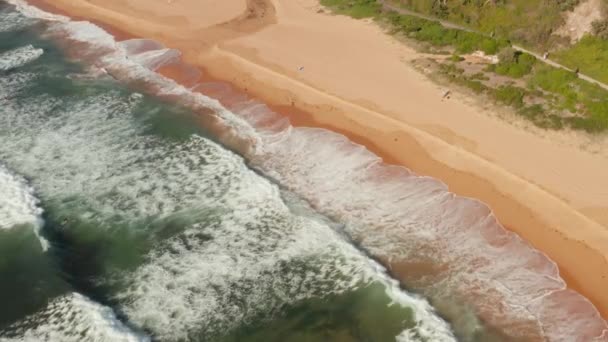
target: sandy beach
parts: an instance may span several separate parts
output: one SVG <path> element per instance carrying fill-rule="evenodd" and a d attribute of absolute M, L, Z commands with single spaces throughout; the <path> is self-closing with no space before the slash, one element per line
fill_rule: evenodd
<path fill-rule="evenodd" d="M 374 23 L 324 13 L 316 0 L 154 0 L 107 1 L 103 0 L 37 0 L 30 3 L 117 28 L 130 35 L 158 40 L 167 46 L 182 51 L 184 62 L 200 67 L 213 78 L 231 83 L 243 91 L 267 103 L 280 112 L 289 116 L 296 125 L 328 128 L 344 134 L 381 156 L 388 162 L 404 165 L 419 174 L 441 179 L 456 194 L 479 199 L 490 206 L 502 224 L 518 234 L 559 264 L 562 275 L 569 285 L 593 301 L 604 317 L 608 317 L 608 179 L 607 140 L 598 137 L 594 154 L 582 148 L 589 140 L 570 133 L 539 134 L 536 130 L 527 130 L 496 117 L 491 106 L 483 107 L 475 100 L 458 93 L 445 102 L 441 98 L 442 88 L 411 67 L 409 62 L 418 56 L 417 52 L 386 34 Z"/>

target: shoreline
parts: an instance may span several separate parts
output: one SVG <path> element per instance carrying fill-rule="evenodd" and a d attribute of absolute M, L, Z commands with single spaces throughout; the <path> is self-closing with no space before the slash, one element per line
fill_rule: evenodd
<path fill-rule="evenodd" d="M 608 281 L 608 262 L 604 251 L 608 251 L 608 229 L 594 221 L 536 185 L 479 156 L 388 115 L 372 104 L 364 106 L 323 91 L 292 74 L 280 72 L 280 66 L 273 67 L 255 60 L 255 52 L 241 50 L 240 54 L 228 50 L 223 46 L 214 45 L 202 54 L 197 46 L 189 46 L 190 42 L 179 42 L 164 33 L 149 34 L 150 28 L 138 30 L 133 25 L 124 27 L 117 22 L 104 22 L 103 14 L 99 15 L 62 3 L 45 8 L 55 12 L 60 11 L 99 24 L 117 36 L 124 28 L 125 36 L 140 36 L 158 40 L 168 46 L 182 50 L 185 63 L 196 65 L 212 78 L 234 85 L 238 89 L 268 104 L 279 113 L 289 116 L 294 126 L 309 126 L 327 128 L 345 135 L 355 142 L 365 146 L 388 162 L 408 167 L 414 172 L 441 180 L 456 194 L 478 199 L 490 206 L 500 222 L 557 262 L 563 277 L 571 288 L 575 289 L 591 300 L 604 317 L 608 317 L 608 294 L 603 293 Z M 29 1 L 36 5 L 47 4 L 46 0 Z"/>

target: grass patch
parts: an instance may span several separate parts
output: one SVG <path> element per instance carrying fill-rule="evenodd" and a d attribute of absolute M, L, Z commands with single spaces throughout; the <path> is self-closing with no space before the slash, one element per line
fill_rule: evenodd
<path fill-rule="evenodd" d="M 561 23 L 561 12 L 571 7 L 577 0 L 564 1 L 524 0 L 500 1 L 492 6 L 483 6 L 484 1 L 445 2 L 422 0 L 399 0 L 392 1 L 419 12 L 461 23 L 487 33 L 494 33 L 493 38 L 482 34 L 444 27 L 439 22 L 393 12 L 383 12 L 380 4 L 374 0 L 321 0 L 321 4 L 328 7 L 337 13 L 357 18 L 373 18 L 387 24 L 392 33 L 399 34 L 424 43 L 435 50 L 446 50 L 446 63 L 439 63 L 439 73 L 453 82 L 466 87 L 477 93 L 486 93 L 498 102 L 516 109 L 518 114 L 530 120 L 536 125 L 544 128 L 559 129 L 566 126 L 591 132 L 600 132 L 608 129 L 608 91 L 590 83 L 580 80 L 574 73 L 539 63 L 534 56 L 513 50 L 508 39 L 514 39 L 539 48 L 550 45 L 552 31 Z M 608 64 L 608 41 L 591 36 L 587 36 L 574 46 L 555 54 L 556 58 L 564 64 L 608 83 L 608 68 L 601 67 Z M 480 50 L 489 55 L 499 54 L 499 63 L 488 67 L 489 71 L 515 79 L 524 77 L 528 83 L 528 89 L 511 85 L 503 85 L 496 88 L 483 84 L 490 79 L 482 72 L 469 76 L 455 64 L 463 60 L 460 55 Z M 538 99 L 544 104 L 528 104 L 530 98 Z"/>
<path fill-rule="evenodd" d="M 440 64 L 439 69 L 441 75 L 449 78 L 452 82 L 470 89 L 477 93 L 482 93 L 490 89 L 477 79 L 473 79 L 472 77 L 467 77 L 463 75 L 464 69 L 459 68 L 454 64 Z"/>
<path fill-rule="evenodd" d="M 350 16 L 354 18 L 360 19 L 365 18 L 376 17 L 381 11 L 381 5 L 375 0 L 321 0 L 320 3 L 324 6 L 331 8 L 334 12 Z"/>
<path fill-rule="evenodd" d="M 514 78 L 521 78 L 531 72 L 533 67 L 536 63 L 536 58 L 533 56 L 523 52 L 517 51 L 510 47 L 506 47 L 499 54 L 499 63 L 495 65 L 494 64 L 488 65 L 488 71 L 492 71 L 498 74 Z"/>
<path fill-rule="evenodd" d="M 482 93 L 488 90 L 489 88 L 479 81 L 477 80 L 465 79 L 460 83 L 463 85 L 477 93 Z"/>
<path fill-rule="evenodd" d="M 394 0 L 390 2 L 417 12 L 458 23 L 486 33 L 494 33 L 498 36 L 507 39 L 516 40 L 529 45 L 544 47 L 551 43 L 551 33 L 563 24 L 562 11 L 571 9 L 578 0 L 557 1 L 553 0 L 523 0 L 495 1 L 491 4 L 487 1 L 440 1 L 418 0 Z"/>
<path fill-rule="evenodd" d="M 533 123 L 538 127 L 548 129 L 562 129 L 564 126 L 564 122 L 565 120 L 561 117 L 554 114 L 548 114 L 546 109 L 542 105 L 538 104 L 533 104 L 535 105 L 525 106 L 520 108 L 517 112 L 520 115 L 529 120 Z"/>
<path fill-rule="evenodd" d="M 582 73 L 593 77 L 604 83 L 608 83 L 608 40 L 604 40 L 598 37 L 587 35 L 573 46 L 565 50 L 555 53 L 555 58 L 561 63 L 573 69 L 579 68 Z"/>
<path fill-rule="evenodd" d="M 485 81 L 489 80 L 489 78 L 486 74 L 482 72 L 478 72 L 470 76 L 470 79 L 474 80 L 478 80 Z"/>
<path fill-rule="evenodd" d="M 567 109 L 572 112 L 576 112 L 576 105 L 579 100 L 578 95 L 574 88 L 574 83 L 577 79 L 577 77 L 574 73 L 561 69 L 544 66 L 536 71 L 529 83 L 530 83 L 531 87 L 537 87 L 551 93 L 560 95 L 561 99 L 560 108 Z"/>
<path fill-rule="evenodd" d="M 503 85 L 494 90 L 494 96 L 496 100 L 502 103 L 516 108 L 520 108 L 524 106 L 524 98 L 526 94 L 526 90 L 522 88 L 514 86 L 508 85 Z"/>
<path fill-rule="evenodd" d="M 466 59 L 461 56 L 456 54 L 453 54 L 450 58 L 451 61 L 454 62 L 460 62 L 465 60 Z"/>
<path fill-rule="evenodd" d="M 556 95 L 558 100 L 557 107 L 575 113 L 581 114 L 581 116 L 571 117 L 564 119 L 572 128 L 578 129 L 582 129 L 589 132 L 599 132 L 608 129 L 608 91 L 594 84 L 579 79 L 574 73 L 548 66 L 543 66 L 535 72 L 533 77 L 530 81 L 530 86 L 539 88 Z"/>
<path fill-rule="evenodd" d="M 508 41 L 493 39 L 480 34 L 461 30 L 447 28 L 436 22 L 412 16 L 402 15 L 396 12 L 389 12 L 386 16 L 387 21 L 391 25 L 393 33 L 401 33 L 409 37 L 422 42 L 428 43 L 436 47 L 443 47 L 450 46 L 454 47 L 457 53 L 468 53 L 480 50 L 489 55 L 496 54 L 501 48 L 509 45 Z"/>

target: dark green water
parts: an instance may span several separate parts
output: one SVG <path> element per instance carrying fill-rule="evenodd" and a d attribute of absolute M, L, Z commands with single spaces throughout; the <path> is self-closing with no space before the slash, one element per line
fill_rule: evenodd
<path fill-rule="evenodd" d="M 97 341 L 143 340 L 176 341 L 394 341 L 399 334 L 404 341 L 427 341 L 452 340 L 448 327 L 424 301 L 400 290 L 378 265 L 344 239 L 337 225 L 308 208 L 306 204 L 248 167 L 243 158 L 218 143 L 197 125 L 190 111 L 138 93 L 107 76 L 92 76 L 86 66 L 68 59 L 53 42 L 40 36 L 49 25 L 25 18 L 8 5 L 0 1 L 0 197 L 0 340 Z"/>

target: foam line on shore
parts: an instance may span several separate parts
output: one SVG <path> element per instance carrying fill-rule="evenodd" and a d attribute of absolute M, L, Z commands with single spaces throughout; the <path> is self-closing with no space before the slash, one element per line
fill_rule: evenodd
<path fill-rule="evenodd" d="M 472 305 L 474 311 L 493 325 L 502 328 L 515 337 L 533 335 L 553 341 L 602 341 L 606 336 L 606 323 L 589 301 L 566 287 L 554 263 L 497 222 L 489 208 L 481 202 L 451 194 L 441 182 L 414 174 L 407 169 L 383 164 L 378 157 L 340 135 L 326 130 L 292 127 L 262 104 L 246 99 L 226 109 L 219 102 L 188 90 L 158 76 L 131 69 L 133 65 L 124 61 L 124 51 L 118 55 L 104 56 L 101 60 L 117 78 L 146 80 L 161 97 L 172 98 L 195 109 L 213 108 L 221 120 L 218 127 L 231 133 L 220 137 L 224 143 L 241 151 L 262 171 L 305 198 L 318 210 L 346 223 L 348 233 L 359 244 L 377 258 L 397 267 L 404 264 L 423 265 L 420 276 L 406 280 L 429 296 L 448 301 L 452 298 Z M 70 38 L 83 43 L 93 36 L 76 33 Z M 86 25 L 81 23 L 69 28 L 66 32 L 79 31 Z M 563 326 L 563 318 L 576 314 L 567 326 Z M 108 37 L 95 40 L 112 46 Z M 224 97 L 234 96 L 228 90 Z"/>

